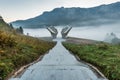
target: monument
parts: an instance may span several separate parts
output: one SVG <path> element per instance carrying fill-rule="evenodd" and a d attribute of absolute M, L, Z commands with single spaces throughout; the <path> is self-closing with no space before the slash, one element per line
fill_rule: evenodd
<path fill-rule="evenodd" d="M 73 28 L 71 27 L 67 27 L 63 28 L 61 32 L 62 36 L 62 38 L 66 38 L 66 37 L 71 29 Z"/>
<path fill-rule="evenodd" d="M 51 35 L 54 40 L 57 36 L 58 32 L 56 28 L 52 26 L 53 27 L 47 27 L 47 29 L 51 34 Z"/>
<path fill-rule="evenodd" d="M 54 40 L 57 36 L 58 32 L 56 28 L 54 27 L 47 27 L 47 29 L 51 34 L 51 35 Z M 61 34 L 63 39 L 65 39 L 69 32 L 72 28 L 73 27 L 66 27 L 62 29 Z"/>

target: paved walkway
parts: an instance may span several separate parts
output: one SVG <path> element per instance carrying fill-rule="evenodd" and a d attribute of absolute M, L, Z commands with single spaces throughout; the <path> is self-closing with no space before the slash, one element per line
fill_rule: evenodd
<path fill-rule="evenodd" d="M 75 57 L 69 53 L 70 52 L 66 50 L 61 43 L 62 39 L 58 39 L 57 41 L 57 45 L 51 50 L 50 50 L 48 54 L 46 54 L 42 60 L 42 61 L 39 62 L 29 67 L 20 78 L 15 78 L 10 80 L 102 80 L 104 79 L 99 79 L 96 75 L 89 67 L 89 66 L 86 65 L 82 63 L 77 61 Z"/>

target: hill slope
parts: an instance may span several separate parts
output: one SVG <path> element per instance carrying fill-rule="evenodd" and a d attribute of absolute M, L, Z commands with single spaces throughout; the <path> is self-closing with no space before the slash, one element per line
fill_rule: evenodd
<path fill-rule="evenodd" d="M 32 37 L 23 35 L 21 34 L 19 34 L 12 29 L 11 28 L 7 23 L 6 24 L 2 18 L 0 21 L 0 80 L 9 80 L 5 78 L 9 75 L 9 74 L 13 72 L 22 66 L 30 63 L 37 59 L 42 55 L 43 55 L 55 45 L 55 43 L 53 42 L 49 42 L 41 40 L 37 38 Z"/>
<path fill-rule="evenodd" d="M 1 30 L 9 31 L 13 28 L 11 27 L 5 22 L 1 16 L 0 17 L 0 30 Z"/>

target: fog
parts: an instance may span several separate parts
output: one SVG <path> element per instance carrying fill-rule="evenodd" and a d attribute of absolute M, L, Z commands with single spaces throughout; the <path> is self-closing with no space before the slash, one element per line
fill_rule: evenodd
<path fill-rule="evenodd" d="M 116 34 L 116 36 L 120 38 L 120 24 L 111 24 L 109 25 L 94 26 L 90 26 L 78 27 L 73 27 L 71 31 L 69 32 L 68 36 L 73 37 L 83 38 L 96 40 L 103 41 L 107 33 L 111 33 L 112 32 Z M 43 28 L 32 29 L 28 28 L 30 29 L 24 29 L 24 34 L 30 33 L 29 34 L 30 36 L 39 37 L 47 37 L 51 36 L 51 35 L 47 29 Z M 61 33 L 60 33 L 62 29 L 64 26 L 57 26 L 56 29 L 57 27 L 59 34 L 58 32 L 58 37 L 61 37 Z"/>

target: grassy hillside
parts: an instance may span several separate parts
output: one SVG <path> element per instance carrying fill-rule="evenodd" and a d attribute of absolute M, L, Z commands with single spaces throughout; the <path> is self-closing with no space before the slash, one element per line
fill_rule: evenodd
<path fill-rule="evenodd" d="M 79 44 L 67 43 L 63 43 L 64 46 L 74 54 L 76 55 L 82 60 L 90 63 L 97 67 L 100 71 L 102 71 L 105 76 L 110 80 L 120 80 L 120 62 L 119 64 L 120 60 L 120 45 L 113 45 L 104 43 L 90 44 Z"/>
<path fill-rule="evenodd" d="M 4 80 L 10 73 L 24 65 L 25 65 L 32 62 L 37 59 L 42 55 L 43 55 L 52 48 L 55 44 L 56 43 L 51 42 L 47 42 L 39 39 L 27 36 L 15 33 L 13 29 L 13 32 L 9 32 L 9 30 L 11 30 L 7 24 L 3 21 L 1 19 L 0 24 L 0 79 Z"/>
<path fill-rule="evenodd" d="M 2 30 L 9 31 L 13 29 L 1 18 L 3 17 L 0 17 L 0 18 L 0 30 Z"/>

